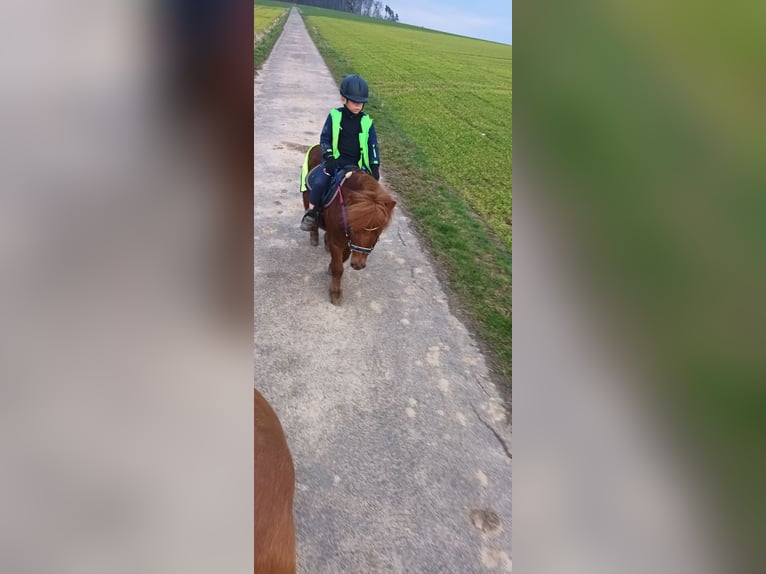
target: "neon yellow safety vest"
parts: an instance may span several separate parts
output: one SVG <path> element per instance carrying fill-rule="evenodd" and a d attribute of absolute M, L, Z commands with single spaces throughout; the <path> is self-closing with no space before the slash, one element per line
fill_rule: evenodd
<path fill-rule="evenodd" d="M 304 161 L 302 165 L 301 174 L 301 183 L 300 192 L 303 193 L 307 191 L 306 179 L 309 172 L 309 158 L 311 151 L 315 148 L 319 146 L 319 144 L 313 144 L 307 151 L 305 155 Z"/>
<path fill-rule="evenodd" d="M 372 120 L 369 115 L 364 114 L 361 118 L 361 130 L 359 136 L 359 141 L 361 154 L 358 166 L 365 169 L 371 173 L 368 144 L 370 126 L 372 126 Z M 338 149 L 338 145 L 340 130 L 340 126 L 342 115 L 341 110 L 335 108 L 330 111 L 330 115 L 332 120 L 332 135 L 333 155 L 336 160 L 341 155 Z"/>

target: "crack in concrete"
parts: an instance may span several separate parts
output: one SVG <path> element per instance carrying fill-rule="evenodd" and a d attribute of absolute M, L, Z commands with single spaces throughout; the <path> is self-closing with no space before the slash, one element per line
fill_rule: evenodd
<path fill-rule="evenodd" d="M 510 459 L 512 459 L 512 454 L 506 442 L 495 429 L 480 416 L 477 410 L 473 404 L 471 404 L 471 407 L 479 421 L 487 427 L 497 439 L 501 445 L 506 455 Z"/>
<path fill-rule="evenodd" d="M 401 233 L 401 228 L 397 228 L 397 235 L 399 239 L 404 246 L 408 246 L 407 245 L 406 241 L 402 238 Z"/>

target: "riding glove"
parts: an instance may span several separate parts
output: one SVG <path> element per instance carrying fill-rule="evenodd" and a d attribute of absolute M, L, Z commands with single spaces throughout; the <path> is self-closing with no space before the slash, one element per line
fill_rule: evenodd
<path fill-rule="evenodd" d="M 328 174 L 332 174 L 337 168 L 337 163 L 335 159 L 332 154 L 326 154 L 324 157 L 324 169 Z"/>

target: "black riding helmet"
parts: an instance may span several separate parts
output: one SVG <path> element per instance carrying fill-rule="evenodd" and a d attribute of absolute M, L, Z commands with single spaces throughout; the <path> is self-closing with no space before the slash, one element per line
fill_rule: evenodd
<path fill-rule="evenodd" d="M 345 76 L 340 85 L 340 94 L 344 97 L 354 102 L 364 103 L 368 101 L 368 86 L 365 80 L 360 76 L 356 74 Z"/>

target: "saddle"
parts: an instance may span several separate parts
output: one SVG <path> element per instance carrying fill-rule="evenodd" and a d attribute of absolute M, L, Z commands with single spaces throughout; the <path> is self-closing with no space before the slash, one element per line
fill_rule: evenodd
<path fill-rule="evenodd" d="M 333 178 L 324 194 L 322 195 L 320 203 L 325 208 L 332 204 L 337 197 L 339 188 L 341 187 L 343 183 L 352 173 L 353 169 L 347 170 L 338 170 Z"/>
<path fill-rule="evenodd" d="M 349 169 L 341 169 L 336 172 L 335 176 L 330 183 L 320 199 L 319 205 L 325 208 L 331 204 L 335 199 L 337 195 L 339 187 L 348 176 L 357 168 L 349 166 Z M 301 185 L 300 189 L 301 193 L 305 193 L 308 189 L 306 183 L 310 169 L 308 169 L 309 156 L 311 152 L 319 144 L 314 144 L 306 152 L 301 172 Z"/>

